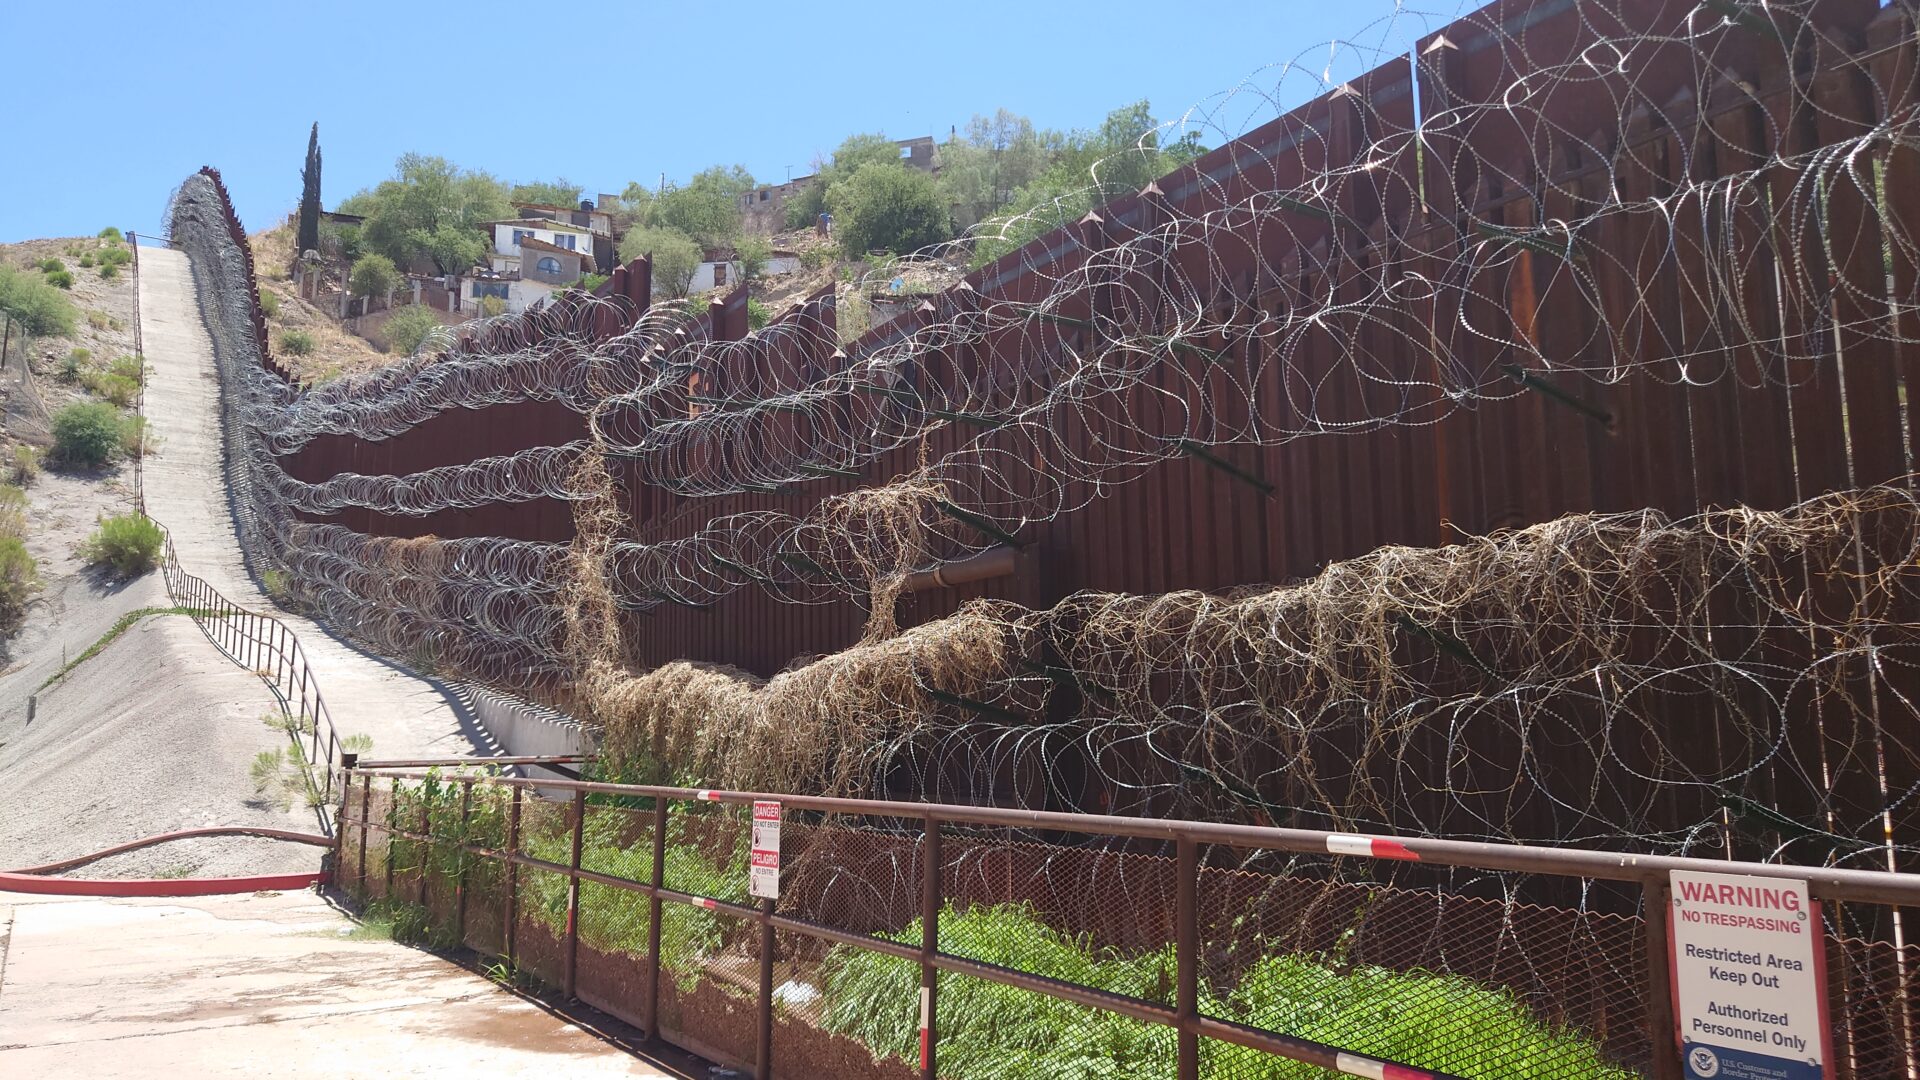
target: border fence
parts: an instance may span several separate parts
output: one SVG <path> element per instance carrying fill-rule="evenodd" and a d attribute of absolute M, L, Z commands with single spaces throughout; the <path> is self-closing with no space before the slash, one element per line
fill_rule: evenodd
<path fill-rule="evenodd" d="M 380 904 L 424 940 L 501 959 L 499 973 L 534 979 L 705 1057 L 773 1077 L 1053 1077 L 1104 1061 L 1107 1075 L 1238 1078 L 1291 1076 L 1665 1078 L 1682 1076 L 1668 972 L 1669 871 L 1690 870 L 1804 880 L 1822 907 L 1836 1078 L 1912 1077 L 1920 1067 L 1920 947 L 1851 936 L 1849 911 L 1920 904 L 1920 876 L 1152 819 L 509 777 L 458 770 L 472 762 L 441 762 L 346 762 L 340 793 L 334 882 L 358 900 Z M 746 850 L 755 802 L 777 800 L 782 811 L 778 901 L 750 897 Z M 1513 902 L 1508 885 L 1532 876 L 1568 879 L 1588 901 L 1578 910 Z"/>

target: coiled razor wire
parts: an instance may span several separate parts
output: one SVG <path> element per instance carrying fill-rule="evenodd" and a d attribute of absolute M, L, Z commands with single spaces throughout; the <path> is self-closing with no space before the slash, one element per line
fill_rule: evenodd
<path fill-rule="evenodd" d="M 1517 77 L 1494 93 L 1402 115 L 1321 79 L 1352 124 L 1282 126 L 1285 147 L 1101 211 L 1024 248 L 999 278 L 937 294 L 898 324 L 842 347 L 832 297 L 741 341 L 718 340 L 691 308 L 579 296 L 378 371 L 302 390 L 264 368 L 245 305 L 249 285 L 210 181 L 189 179 L 168 215 L 174 237 L 191 251 L 221 367 L 234 495 L 248 552 L 286 570 L 304 603 L 382 651 L 508 686 L 562 686 L 605 728 L 613 754 L 665 741 L 672 763 L 704 781 L 784 789 L 874 790 L 882 777 L 937 797 L 998 797 L 990 777 L 1019 774 L 1077 806 L 1093 783 L 1111 806 L 1277 821 L 1677 848 L 1724 840 L 1775 787 L 1820 792 L 1837 762 L 1808 760 L 1784 735 L 1787 715 L 1858 713 L 1861 679 L 1885 709 L 1912 710 L 1899 686 L 1911 664 L 1914 504 L 1903 488 L 1867 488 L 1768 514 L 1582 516 L 1438 550 L 1389 549 L 1330 567 L 1312 583 L 1222 597 L 1081 594 L 1046 612 L 977 602 L 953 618 L 894 634 L 891 605 L 903 579 L 1066 515 L 1179 456 L 1424 425 L 1526 393 L 1552 393 L 1597 423 L 1579 388 L 1629 382 L 1792 386 L 1831 357 L 1835 339 L 1914 346 L 1914 297 L 1834 268 L 1832 206 L 1857 206 L 1889 269 L 1920 255 L 1888 210 L 1888 161 L 1920 149 L 1913 98 L 1880 86 L 1880 120 L 1821 147 L 1758 156 L 1693 116 L 1759 100 L 1725 56 L 1832 57 L 1867 72 L 1819 28 L 1815 3 L 1698 6 L 1653 32 L 1632 26 L 1632 1 L 1541 4 L 1575 11 L 1587 44 L 1550 64 L 1531 61 L 1524 18 L 1477 28 Z M 687 663 L 636 675 L 628 667 L 633 615 L 664 606 L 701 606 L 745 588 L 794 604 L 864 598 L 875 618 L 863 644 L 767 681 Z M 582 415 L 583 439 L 404 475 L 294 480 L 277 461 L 324 435 L 393 439 L 446 411 L 552 401 Z M 856 471 L 951 426 L 973 436 L 888 483 L 821 499 L 803 514 L 768 510 L 632 523 L 620 513 L 622 483 L 695 499 L 771 491 Z M 415 516 L 541 498 L 573 503 L 579 534 L 571 545 L 496 538 L 392 540 L 298 518 L 352 507 Z M 1849 805 L 1753 825 L 1778 856 L 1885 862 L 1884 817 L 1912 808 L 1911 767 Z M 1687 264 L 1693 325 L 1610 299 L 1649 257 Z M 1740 737 L 1705 751 L 1655 730 L 1651 694 L 1694 698 Z M 1656 103 L 1636 91 L 1643 73 L 1679 54 L 1697 66 L 1690 94 Z M 1542 775 L 1530 746 L 1585 744 L 1600 765 L 1588 781 Z M 1697 131 L 1670 183 L 1626 132 Z M 1545 334 L 1513 300 L 1512 281 L 1531 274 L 1567 325 Z M 1825 604 L 1815 555 L 1859 561 L 1846 611 Z M 1613 104 L 1602 135 L 1562 124 L 1561 97 L 1574 92 Z M 1514 190 L 1530 192 L 1531 222 L 1492 223 L 1474 210 Z M 1797 659 L 1728 654 L 1734 630 L 1752 640 L 1799 642 Z M 1525 148 L 1511 163 L 1480 155 L 1490 124 Z M 1189 123 L 1218 125 L 1254 96 L 1244 87 Z M 1752 155 L 1752 168 L 1710 176 L 1715 155 Z M 1429 190 L 1429 158 L 1452 163 L 1448 190 Z M 1733 622 L 1712 618 L 1731 588 L 1743 598 Z M 1312 71 L 1295 63 L 1270 73 L 1282 88 Z M 915 259 L 945 267 L 962 256 L 944 248 Z M 1674 819 L 1671 786 L 1698 796 Z M 1504 791 L 1512 804 L 1491 814 L 1484 793 Z"/>

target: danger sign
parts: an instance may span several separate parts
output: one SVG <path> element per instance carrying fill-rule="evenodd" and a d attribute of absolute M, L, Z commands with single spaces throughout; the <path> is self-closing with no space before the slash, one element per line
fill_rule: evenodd
<path fill-rule="evenodd" d="M 781 806 L 777 801 L 761 800 L 754 803 L 750 855 L 750 896 L 764 899 L 778 899 L 779 892 Z"/>
<path fill-rule="evenodd" d="M 1672 871 L 1671 960 L 1684 1075 L 1697 1080 L 1821 1080 L 1828 1057 L 1823 932 L 1817 906 L 1809 898 L 1806 882 L 1748 876 Z"/>

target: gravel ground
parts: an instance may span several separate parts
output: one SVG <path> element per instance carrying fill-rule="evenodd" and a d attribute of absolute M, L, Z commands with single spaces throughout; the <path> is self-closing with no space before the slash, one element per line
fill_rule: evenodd
<path fill-rule="evenodd" d="M 163 832 L 211 825 L 250 825 L 317 832 L 314 812 L 298 804 L 287 810 L 256 793 L 247 769 L 256 752 L 287 746 L 285 736 L 261 722 L 278 707 L 261 681 L 221 656 L 187 617 L 156 615 L 142 620 L 62 683 L 39 694 L 36 719 L 18 727 L 0 748 L 0 867 L 34 865 Z M 121 856 L 76 872 L 88 876 L 205 876 L 291 872 L 318 868 L 322 849 L 246 838 L 221 838 L 170 844 Z"/>

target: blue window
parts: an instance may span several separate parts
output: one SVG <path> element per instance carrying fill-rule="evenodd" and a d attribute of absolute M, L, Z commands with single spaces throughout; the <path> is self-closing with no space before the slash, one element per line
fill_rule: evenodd
<path fill-rule="evenodd" d="M 512 247 L 518 248 L 524 241 L 533 234 L 527 230 L 515 229 L 512 234 Z"/>
<path fill-rule="evenodd" d="M 561 274 L 561 267 L 557 260 L 549 255 L 538 260 L 537 266 L 538 272 L 555 275 Z"/>

